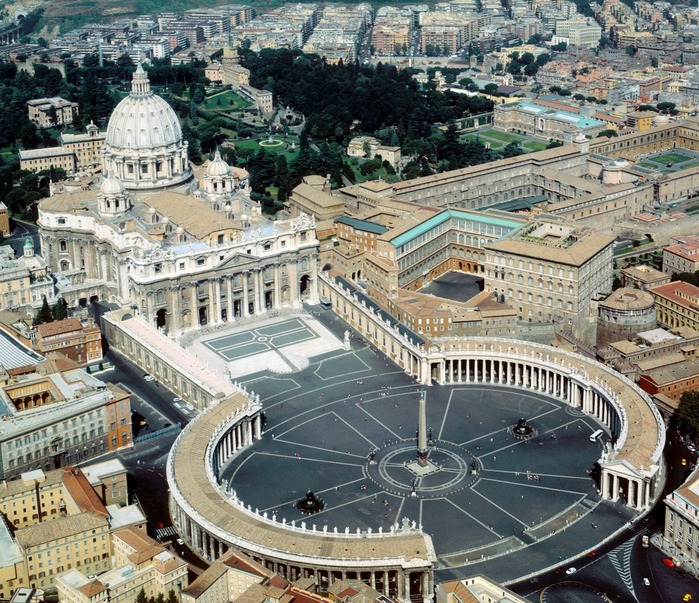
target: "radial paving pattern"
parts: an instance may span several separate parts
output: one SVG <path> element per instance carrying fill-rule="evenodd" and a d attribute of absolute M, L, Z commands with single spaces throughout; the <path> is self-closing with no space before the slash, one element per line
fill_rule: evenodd
<path fill-rule="evenodd" d="M 227 467 L 224 476 L 245 503 L 276 518 L 300 521 L 341 531 L 361 529 L 386 530 L 406 516 L 422 526 L 432 536 L 442 567 L 456 567 L 486 557 L 523 548 L 586 516 L 600 501 L 589 473 L 600 453 L 600 444 L 589 442 L 589 435 L 599 427 L 592 419 L 549 397 L 513 388 L 474 385 L 448 388 L 433 387 L 427 390 L 427 424 L 430 432 L 428 467 L 416 466 L 418 387 L 405 376 L 393 375 L 404 383 L 388 388 L 380 378 L 368 373 L 365 379 L 329 385 L 334 379 L 322 377 L 338 359 L 315 365 L 314 377 L 326 382 L 323 388 L 299 388 L 296 380 L 266 379 L 255 384 L 256 391 L 277 390 L 273 403 L 267 405 L 266 436 Z M 324 500 L 325 510 L 306 518 L 293 505 L 309 489 Z M 516 439 L 510 430 L 524 417 L 535 431 L 529 440 Z M 353 354 L 342 365 L 363 371 Z M 280 397 L 278 390 L 288 384 L 290 393 Z"/>

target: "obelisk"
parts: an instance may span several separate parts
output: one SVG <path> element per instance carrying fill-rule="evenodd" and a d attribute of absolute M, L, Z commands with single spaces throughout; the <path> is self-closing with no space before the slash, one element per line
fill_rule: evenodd
<path fill-rule="evenodd" d="M 418 445 L 417 456 L 418 464 L 422 467 L 426 467 L 428 463 L 427 442 L 426 413 L 426 399 L 425 390 L 420 391 L 419 408 L 418 431 Z"/>

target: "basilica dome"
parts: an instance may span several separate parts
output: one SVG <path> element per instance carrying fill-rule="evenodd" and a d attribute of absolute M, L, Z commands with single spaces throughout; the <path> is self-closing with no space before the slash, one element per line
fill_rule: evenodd
<path fill-rule="evenodd" d="M 177 115 L 165 100 L 151 91 L 147 74 L 139 63 L 134 74 L 130 94 L 119 103 L 110 117 L 107 129 L 103 163 L 103 172 L 115 175 L 128 190 L 160 189 L 179 184 L 192 178 L 192 173 L 187 156 L 187 143 L 183 141 L 181 127 Z"/>

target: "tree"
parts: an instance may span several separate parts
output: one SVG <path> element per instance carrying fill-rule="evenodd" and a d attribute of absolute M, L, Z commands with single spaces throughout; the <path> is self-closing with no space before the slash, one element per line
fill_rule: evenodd
<path fill-rule="evenodd" d="M 612 288 L 613 292 L 622 287 L 622 283 L 621 279 L 617 276 L 616 275 L 613 279 Z"/>
<path fill-rule="evenodd" d="M 618 136 L 618 134 L 616 130 L 609 129 L 605 129 L 599 133 L 597 137 L 605 137 L 610 138 Z"/>
<path fill-rule="evenodd" d="M 178 603 L 178 599 L 176 594 L 174 590 L 170 589 L 168 592 L 166 603 Z"/>
<path fill-rule="evenodd" d="M 534 63 L 527 64 L 524 69 L 524 73 L 529 77 L 532 77 L 536 75 L 539 69 L 539 65 L 537 63 L 533 62 Z"/>
<path fill-rule="evenodd" d="M 148 598 L 143 588 L 141 588 L 141 589 L 138 593 L 136 599 L 136 603 L 148 603 Z"/>
<path fill-rule="evenodd" d="M 682 393 L 678 407 L 675 416 L 679 428 L 681 432 L 696 435 L 699 431 L 699 391 L 695 390 L 691 390 Z"/>
<path fill-rule="evenodd" d="M 523 152 L 520 141 L 512 141 L 506 145 L 502 151 L 502 156 L 505 158 L 515 157 L 521 155 Z"/>
<path fill-rule="evenodd" d="M 536 59 L 536 63 L 541 67 L 542 67 L 548 63 L 551 59 L 550 55 L 547 53 L 543 53 L 539 55 L 538 55 Z"/>
<path fill-rule="evenodd" d="M 629 56 L 633 56 L 636 54 L 637 50 L 633 45 L 628 45 L 625 49 L 625 53 Z"/>
<path fill-rule="evenodd" d="M 37 312 L 33 320 L 33 325 L 37 326 L 41 324 L 53 322 L 53 316 L 47 300 L 45 295 L 43 297 L 43 302 L 41 308 Z"/>
<path fill-rule="evenodd" d="M 561 42 L 557 44 L 552 46 L 551 49 L 552 51 L 563 52 L 567 50 L 567 43 L 565 42 Z"/>
<path fill-rule="evenodd" d="M 53 319 L 56 321 L 63 320 L 68 317 L 67 312 L 67 306 L 65 302 L 62 298 L 58 298 L 52 309 Z"/>
<path fill-rule="evenodd" d="M 493 83 L 490 83 L 485 85 L 483 89 L 487 94 L 491 95 L 491 96 L 496 94 L 499 86 L 498 85 Z"/>

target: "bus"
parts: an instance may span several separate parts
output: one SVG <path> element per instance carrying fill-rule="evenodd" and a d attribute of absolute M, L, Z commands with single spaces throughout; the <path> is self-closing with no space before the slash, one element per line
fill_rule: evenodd
<path fill-rule="evenodd" d="M 596 442 L 603 434 L 604 433 L 602 429 L 599 429 L 590 435 L 589 440 L 592 442 Z"/>

